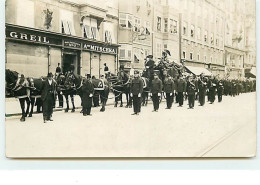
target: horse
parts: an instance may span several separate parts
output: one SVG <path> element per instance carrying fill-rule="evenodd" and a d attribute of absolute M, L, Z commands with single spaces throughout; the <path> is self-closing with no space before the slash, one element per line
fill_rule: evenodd
<path fill-rule="evenodd" d="M 127 105 L 126 103 L 126 108 L 131 107 L 130 100 L 130 79 L 128 75 L 122 70 L 117 74 L 119 75 L 112 74 L 108 77 L 110 84 L 111 82 L 112 89 L 114 93 L 115 97 L 115 103 L 114 107 L 117 107 L 118 103 L 119 100 L 120 102 L 120 107 L 123 107 L 122 93 L 126 95 Z"/>
<path fill-rule="evenodd" d="M 42 88 L 43 84 L 43 81 L 46 80 L 46 77 L 40 78 L 32 78 L 28 77 L 27 79 L 29 83 L 30 95 L 30 102 L 31 108 L 29 113 L 29 117 L 32 117 L 33 111 L 35 104 L 37 105 L 37 112 L 40 113 L 40 110 L 42 106 L 41 95 Z"/>
<path fill-rule="evenodd" d="M 57 86 L 64 96 L 66 100 L 66 106 L 65 112 L 68 112 L 69 110 L 69 97 L 70 95 L 72 105 L 72 109 L 71 111 L 72 113 L 75 112 L 74 96 L 78 94 L 82 99 L 82 94 L 81 87 L 82 89 L 83 78 L 79 75 L 77 75 L 72 72 L 68 72 L 64 77 L 62 74 L 57 77 Z"/>
<path fill-rule="evenodd" d="M 19 81 L 18 83 L 19 78 L 18 77 L 18 73 L 15 71 L 11 71 L 13 70 L 6 69 L 5 74 L 6 91 L 6 95 L 10 97 L 15 97 L 19 99 L 21 109 L 22 113 L 22 117 L 20 119 L 21 123 L 25 121 L 25 117 L 28 115 L 30 106 L 29 91 L 28 86 L 27 88 L 24 82 L 25 82 L 26 79 L 24 79 L 24 81 Z M 27 105 L 26 112 L 25 110 L 25 101 Z"/>

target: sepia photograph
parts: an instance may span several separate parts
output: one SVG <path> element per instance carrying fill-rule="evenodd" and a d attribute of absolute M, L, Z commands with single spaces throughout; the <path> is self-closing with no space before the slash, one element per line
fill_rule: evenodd
<path fill-rule="evenodd" d="M 11 158 L 166 158 L 184 157 L 195 158 L 220 157 L 256 157 L 256 130 L 257 100 L 256 91 L 256 0 L 46 0 L 5 0 L 5 78 L 5 117 L 6 157 Z"/>

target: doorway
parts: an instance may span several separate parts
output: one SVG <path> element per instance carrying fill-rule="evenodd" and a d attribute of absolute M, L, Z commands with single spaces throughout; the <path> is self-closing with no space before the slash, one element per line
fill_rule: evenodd
<path fill-rule="evenodd" d="M 79 74 L 79 64 L 78 59 L 79 61 L 78 53 L 73 53 L 75 52 L 67 53 L 68 52 L 64 53 L 63 54 L 62 70 L 64 74 L 73 68 L 74 65 L 73 73 L 74 72 L 75 74 Z"/>
<path fill-rule="evenodd" d="M 91 63 L 91 76 L 95 76 L 97 78 L 101 77 L 100 76 L 100 54 L 96 53 L 94 53 L 92 54 Z"/>

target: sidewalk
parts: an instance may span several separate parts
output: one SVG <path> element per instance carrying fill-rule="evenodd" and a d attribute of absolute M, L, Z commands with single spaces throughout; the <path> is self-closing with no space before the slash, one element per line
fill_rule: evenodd
<path fill-rule="evenodd" d="M 15 98 L 6 98 L 5 101 L 5 116 L 8 117 L 14 115 L 21 115 L 21 110 L 20 106 L 19 99 Z M 77 95 L 78 96 L 74 96 L 74 102 L 76 109 L 82 108 L 81 107 L 81 101 L 79 96 Z M 109 98 L 107 102 L 107 105 L 114 105 L 114 95 L 115 94 L 111 93 L 109 94 Z M 54 111 L 61 111 L 66 109 L 66 101 L 64 96 L 64 103 L 63 108 L 54 108 Z M 123 95 L 123 99 L 124 107 L 126 104 L 126 98 L 124 94 Z M 69 98 L 69 107 L 71 111 L 72 107 L 70 96 Z M 38 113 L 36 111 L 37 107 L 35 105 L 34 109 L 34 113 Z M 58 101 L 56 98 L 56 106 L 58 106 Z M 120 101 L 118 105 L 119 107 L 120 105 Z"/>

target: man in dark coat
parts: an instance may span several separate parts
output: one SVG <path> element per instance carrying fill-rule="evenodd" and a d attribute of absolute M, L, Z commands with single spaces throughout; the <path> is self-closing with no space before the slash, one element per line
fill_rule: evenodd
<path fill-rule="evenodd" d="M 171 76 L 169 74 L 165 80 L 164 85 L 164 92 L 166 93 L 166 97 L 167 107 L 166 109 L 171 109 L 173 101 L 175 88 L 175 84 Z"/>
<path fill-rule="evenodd" d="M 198 81 L 199 99 L 200 106 L 204 106 L 205 102 L 206 93 L 207 89 L 207 79 L 205 78 L 203 72 L 200 76 L 200 77 Z"/>
<path fill-rule="evenodd" d="M 139 75 L 139 71 L 135 70 L 134 73 L 134 77 L 131 81 L 130 88 L 130 95 L 133 101 L 133 107 L 134 113 L 131 115 L 139 115 L 139 114 L 141 110 L 141 95 L 143 91 L 143 82 Z"/>
<path fill-rule="evenodd" d="M 177 83 L 176 89 L 177 93 L 177 97 L 179 105 L 179 107 L 182 107 L 183 105 L 183 96 L 186 91 L 186 84 L 187 86 L 185 79 L 184 81 L 182 74 L 177 81 L 176 85 Z"/>
<path fill-rule="evenodd" d="M 208 87 L 209 91 L 208 94 L 208 98 L 210 102 L 210 104 L 213 104 L 215 101 L 216 91 L 217 83 L 215 77 L 212 75 L 208 82 Z"/>
<path fill-rule="evenodd" d="M 153 103 L 154 108 L 153 112 L 158 112 L 159 106 L 159 99 L 161 95 L 163 86 L 162 83 L 162 82 L 159 78 L 157 74 L 155 72 L 154 77 L 153 81 L 152 79 L 151 87 L 151 91 Z"/>
<path fill-rule="evenodd" d="M 218 98 L 218 102 L 221 102 L 222 101 L 222 97 L 224 90 L 224 85 L 222 80 L 219 80 L 217 83 L 217 90 Z"/>
<path fill-rule="evenodd" d="M 197 86 L 194 79 L 193 80 L 192 76 L 190 76 L 188 77 L 187 88 L 188 100 L 189 108 L 192 109 L 194 108 L 195 100 L 195 94 L 197 91 Z"/>
<path fill-rule="evenodd" d="M 41 97 L 43 105 L 43 115 L 44 123 L 46 123 L 46 121 L 54 121 L 50 118 L 52 117 L 54 102 L 55 102 L 55 98 L 56 84 L 54 80 L 53 81 L 53 77 L 52 73 L 48 73 L 47 78 L 47 80 L 43 82 L 42 91 Z"/>
<path fill-rule="evenodd" d="M 86 79 L 84 79 L 82 86 L 82 100 L 83 112 L 83 116 L 87 116 L 87 115 L 91 116 L 91 114 L 92 100 L 94 91 L 94 87 L 91 81 L 91 75 L 89 74 L 87 74 Z"/>
<path fill-rule="evenodd" d="M 146 59 L 147 61 L 145 64 L 146 69 L 148 73 L 148 77 L 149 79 L 153 79 L 154 71 L 155 61 L 154 63 L 153 56 L 152 55 L 148 55 Z"/>

